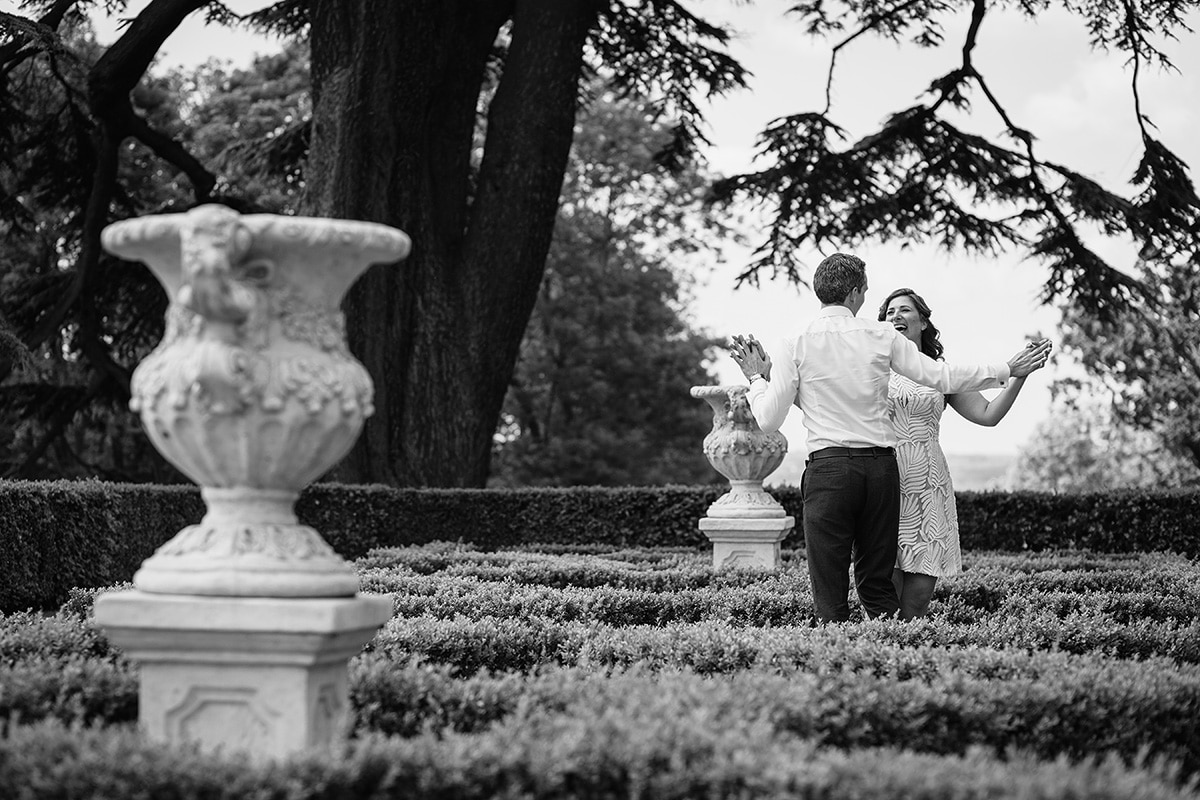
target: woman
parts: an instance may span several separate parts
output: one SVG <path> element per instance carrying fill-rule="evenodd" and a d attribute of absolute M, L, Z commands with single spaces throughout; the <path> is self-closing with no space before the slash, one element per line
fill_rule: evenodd
<path fill-rule="evenodd" d="M 992 427 L 1006 415 L 1024 384 L 1025 378 L 1015 378 L 991 401 L 978 391 L 946 396 L 894 373 L 890 377 L 888 407 L 897 438 L 897 458 L 901 481 L 901 513 L 897 562 L 893 577 L 900 603 L 900 619 L 926 616 L 938 578 L 962 573 L 957 514 L 953 488 L 945 457 L 939 443 L 940 419 L 947 404 L 971 423 Z M 909 288 L 894 290 L 881 305 L 878 320 L 889 322 L 930 358 L 940 359 L 944 349 L 927 303 Z"/>

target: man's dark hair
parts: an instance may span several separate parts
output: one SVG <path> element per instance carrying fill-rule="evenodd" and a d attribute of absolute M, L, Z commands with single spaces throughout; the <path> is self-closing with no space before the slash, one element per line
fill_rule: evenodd
<path fill-rule="evenodd" d="M 861 287 L 866 282 L 865 262 L 856 256 L 842 253 L 835 253 L 822 260 L 814 272 L 813 287 L 818 299 L 825 304 L 835 304 L 842 303 L 851 290 Z"/>

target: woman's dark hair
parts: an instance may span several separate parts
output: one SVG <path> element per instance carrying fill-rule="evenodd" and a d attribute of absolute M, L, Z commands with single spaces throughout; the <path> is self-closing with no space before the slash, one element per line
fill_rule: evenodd
<path fill-rule="evenodd" d="M 887 308 L 894 299 L 901 296 L 907 296 L 911 298 L 921 319 L 927 324 L 921 333 L 920 348 L 921 352 L 933 359 L 940 359 L 944 351 L 944 347 L 939 338 L 940 332 L 931 320 L 932 311 L 922 297 L 909 288 L 900 288 L 891 292 L 883 302 L 880 308 L 878 316 L 878 321 L 885 321 Z"/>

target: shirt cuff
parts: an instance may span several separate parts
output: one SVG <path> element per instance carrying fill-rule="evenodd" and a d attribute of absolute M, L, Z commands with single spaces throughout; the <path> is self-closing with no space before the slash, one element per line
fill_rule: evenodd
<path fill-rule="evenodd" d="M 1002 387 L 1007 385 L 1008 382 L 1011 378 L 1011 370 L 1006 361 L 998 367 L 998 378 Z"/>

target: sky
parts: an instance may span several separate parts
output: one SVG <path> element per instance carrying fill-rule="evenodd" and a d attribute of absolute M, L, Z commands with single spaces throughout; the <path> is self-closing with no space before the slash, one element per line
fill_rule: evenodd
<path fill-rule="evenodd" d="M 1130 95 L 1130 75 L 1119 58 L 1090 51 L 1083 25 L 1065 12 L 1040 15 L 1035 23 L 1013 13 L 986 20 L 973 59 L 1016 123 L 1036 132 L 1040 156 L 1072 167 L 1118 193 L 1125 193 L 1142 152 Z M 949 360 L 970 363 L 1006 360 L 1032 335 L 1055 336 L 1059 310 L 1039 304 L 1038 297 L 1047 275 L 1046 269 L 1017 251 L 986 260 L 954 255 L 923 245 L 873 244 L 853 250 L 866 261 L 870 290 L 861 315 L 872 313 L 893 288 L 912 287 L 929 303 Z M 753 73 L 749 90 L 711 103 L 708 158 L 713 169 L 728 175 L 767 166 L 754 160 L 757 133 L 776 117 L 823 108 L 832 42 L 813 39 L 784 11 L 794 3 L 760 0 L 750 6 L 708 0 L 690 5 L 714 21 L 726 22 L 741 32 L 730 51 Z M 947 25 L 944 46 L 931 50 L 862 36 L 840 53 L 834 79 L 831 117 L 856 137 L 875 129 L 889 113 L 912 105 L 930 81 L 961 62 L 961 42 L 969 19 L 963 14 Z M 751 256 L 734 254 L 727 263 L 715 267 L 694 308 L 695 318 L 721 336 L 751 332 L 769 345 L 797 332 L 821 306 L 811 292 L 777 280 L 733 291 L 734 278 Z M 1192 166 L 1200 162 L 1200 53 L 1194 37 L 1164 47 L 1182 74 L 1143 73 L 1142 110 L 1158 127 L 1160 138 Z M 1080 374 L 1078 365 L 1060 352 L 1050 366 L 1029 378 L 1010 414 L 995 428 L 976 427 L 948 409 L 943 419 L 941 442 L 946 453 L 1013 455 L 1051 415 L 1049 385 L 1055 377 Z M 980 98 L 967 129 L 990 136 L 1000 129 L 1000 121 Z M 722 382 L 743 383 L 740 370 L 726 357 L 717 363 Z M 794 451 L 805 435 L 795 411 L 784 428 Z M 1133 255 L 1125 246 L 1097 244 L 1100 251 L 1129 264 Z M 807 262 L 809 276 L 823 254 L 815 253 Z"/>
<path fill-rule="evenodd" d="M 1043 14 L 1034 22 L 1011 12 L 986 20 L 973 58 L 1016 123 L 1036 132 L 1040 157 L 1065 164 L 1116 191 L 1126 193 L 1141 152 L 1130 95 L 1130 74 L 1120 57 L 1091 51 L 1083 24 L 1064 12 Z M 862 314 L 872 314 L 893 287 L 909 286 L 930 304 L 950 363 L 1003 362 L 1036 335 L 1055 337 L 1059 311 L 1037 301 L 1047 270 L 1018 251 L 983 260 L 945 253 L 924 245 L 870 244 L 853 251 L 866 261 L 870 288 Z M 808 37 L 799 23 L 786 15 L 787 0 L 684 0 L 692 10 L 711 21 L 729 25 L 737 33 L 729 51 L 752 73 L 748 89 L 709 101 L 706 156 L 713 171 L 732 174 L 766 166 L 754 160 L 757 134 L 775 117 L 822 109 L 832 42 Z M 967 16 L 961 15 L 946 25 L 944 45 L 934 50 L 863 36 L 841 52 L 833 85 L 832 118 L 857 138 L 875 128 L 889 113 L 912 105 L 931 80 L 958 65 Z M 700 268 L 701 281 L 689 312 L 694 324 L 719 337 L 751 332 L 770 347 L 801 329 L 821 305 L 807 289 L 765 276 L 758 287 L 733 288 L 736 276 L 748 263 L 766 228 L 752 232 L 747 247 L 731 246 Z M 1190 165 L 1200 164 L 1200 51 L 1193 34 L 1180 42 L 1162 44 L 1180 73 L 1143 70 L 1142 110 L 1158 127 L 1158 136 Z M 942 423 L 942 446 L 951 454 L 1015 454 L 1050 416 L 1049 383 L 1057 376 L 1078 374 L 1078 367 L 1061 351 L 1047 368 L 1031 376 L 1009 415 L 996 428 L 975 427 L 948 409 Z M 159 61 L 164 66 L 192 66 L 214 57 L 244 65 L 254 54 L 277 51 L 277 41 L 206 25 L 194 14 L 167 42 Z M 979 97 L 976 114 L 963 127 L 993 136 L 1001 125 Z M 713 364 L 721 383 L 744 383 L 739 368 L 723 353 Z M 793 412 L 783 428 L 794 451 L 803 448 L 804 433 L 799 412 Z M 1127 247 L 1097 243 L 1098 250 L 1125 264 L 1133 258 Z M 226 4 L 243 14 L 267 4 L 264 0 L 235 0 Z M 106 43 L 118 35 L 114 23 L 98 21 L 98 37 Z M 809 274 L 823 255 L 815 252 L 805 261 Z M 16 3 L 0 0 L 0 10 L 12 10 Z M 131 12 L 145 4 L 133 1 Z"/>

